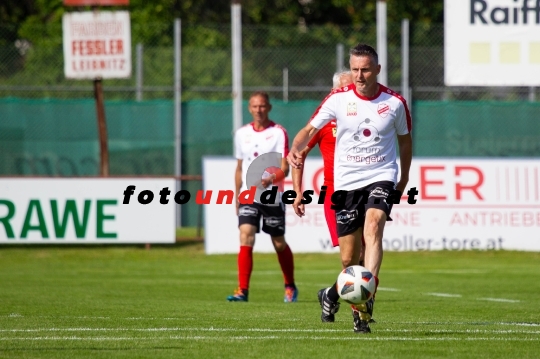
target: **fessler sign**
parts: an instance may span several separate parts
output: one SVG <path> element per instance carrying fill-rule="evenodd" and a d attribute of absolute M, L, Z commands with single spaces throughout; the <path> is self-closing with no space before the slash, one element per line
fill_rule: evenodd
<path fill-rule="evenodd" d="M 445 0 L 445 53 L 444 57 L 445 75 L 445 84 L 451 86 L 538 86 L 538 78 L 532 75 L 540 72 L 540 0 Z M 499 74 L 512 74 L 506 76 Z"/>
<path fill-rule="evenodd" d="M 124 11 L 116 12 L 80 12 L 64 14 L 63 25 L 64 70 L 67 78 L 81 79 L 108 78 L 127 78 L 131 76 L 131 37 L 129 12 Z"/>

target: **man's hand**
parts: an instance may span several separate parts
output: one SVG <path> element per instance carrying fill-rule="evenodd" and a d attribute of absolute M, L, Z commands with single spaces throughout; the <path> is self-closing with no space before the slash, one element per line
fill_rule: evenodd
<path fill-rule="evenodd" d="M 396 188 L 396 190 L 401 191 L 399 192 L 404 193 L 405 190 L 408 182 L 408 179 L 403 179 L 403 178 L 397 183 Z"/>
<path fill-rule="evenodd" d="M 261 181 L 262 187 L 266 188 L 270 186 L 273 182 L 275 180 L 276 176 L 275 174 L 271 174 L 270 176 L 264 178 L 263 177 Z"/>
<path fill-rule="evenodd" d="M 295 137 L 292 145 L 288 155 L 287 156 L 287 161 L 292 168 L 301 169 L 303 160 L 302 154 L 299 149 L 304 149 L 312 138 L 319 130 L 308 123 L 305 127 L 301 129 Z"/>
<path fill-rule="evenodd" d="M 297 192 L 297 195 L 292 205 L 295 212 L 299 217 L 303 217 L 305 214 L 305 205 L 301 203 L 303 197 L 302 194 Z"/>
<path fill-rule="evenodd" d="M 296 148 L 292 148 L 289 153 L 287 157 L 287 160 L 290 166 L 294 168 L 298 169 L 302 168 L 303 158 L 301 154 Z"/>

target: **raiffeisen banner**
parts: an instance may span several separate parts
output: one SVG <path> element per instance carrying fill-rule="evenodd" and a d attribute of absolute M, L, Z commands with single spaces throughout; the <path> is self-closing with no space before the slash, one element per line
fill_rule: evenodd
<path fill-rule="evenodd" d="M 418 193 L 414 196 L 415 204 L 408 203 L 409 196 L 405 193 L 399 204 L 394 204 L 391 216 L 393 221 L 387 223 L 384 233 L 383 246 L 385 250 L 400 251 L 439 250 L 517 250 L 540 251 L 540 160 L 502 159 L 414 159 L 410 172 L 410 180 L 406 189 Z M 296 216 L 291 205 L 286 205 L 286 239 L 294 252 L 338 252 L 337 248 L 332 247 L 322 205 L 318 204 L 323 178 L 323 164 L 321 159 L 307 157 L 303 182 L 304 190 L 313 190 L 312 203 L 306 206 L 306 216 L 302 218 Z M 204 206 L 206 253 L 237 253 L 239 244 L 238 220 L 234 204 L 219 204 L 214 200 Z M 203 162 L 204 190 L 234 190 L 234 173 L 236 159 L 208 157 Z M 269 235 L 260 232 L 256 237 L 255 252 L 274 252 Z M 285 191 L 292 190 L 290 175 L 285 182 Z"/>
<path fill-rule="evenodd" d="M 536 74 L 540 73 L 540 0 L 445 0 L 445 18 L 444 22 L 445 32 L 445 53 L 444 57 L 445 77 L 445 84 L 449 86 L 539 86 L 538 78 Z"/>

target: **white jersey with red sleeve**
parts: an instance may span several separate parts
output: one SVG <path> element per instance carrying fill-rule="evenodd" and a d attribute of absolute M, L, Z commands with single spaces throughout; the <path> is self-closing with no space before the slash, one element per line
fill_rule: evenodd
<path fill-rule="evenodd" d="M 237 130 L 234 137 L 235 147 L 235 155 L 236 159 L 242 160 L 242 184 L 241 191 L 248 189 L 246 185 L 246 177 L 247 171 L 252 162 L 260 155 L 271 152 L 281 153 L 283 158 L 287 157 L 289 150 L 288 136 L 285 129 L 280 125 L 270 121 L 270 125 L 262 130 L 255 130 L 253 123 L 245 125 Z"/>
<path fill-rule="evenodd" d="M 375 96 L 368 98 L 358 93 L 354 85 L 349 85 L 332 91 L 323 101 L 310 120 L 310 124 L 319 129 L 335 118 L 337 122 L 336 150 L 334 160 L 334 179 L 335 190 L 355 190 L 378 181 L 391 181 L 397 184 L 398 167 L 396 161 L 396 135 L 404 135 L 410 133 L 412 128 L 412 120 L 406 102 L 400 95 L 388 88 L 379 84 L 379 91 Z"/>

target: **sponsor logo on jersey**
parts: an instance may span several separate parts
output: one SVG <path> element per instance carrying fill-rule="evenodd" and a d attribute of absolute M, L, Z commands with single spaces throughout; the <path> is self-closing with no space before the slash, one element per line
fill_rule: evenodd
<path fill-rule="evenodd" d="M 369 195 L 370 198 L 373 197 L 377 198 L 374 203 L 379 205 L 380 201 L 379 197 L 380 198 L 384 199 L 385 202 L 383 202 L 388 208 L 388 203 L 387 205 L 386 201 L 389 195 L 389 191 L 386 190 L 379 187 L 377 187 L 371 191 Z"/>
<path fill-rule="evenodd" d="M 367 117 L 358 127 L 357 132 L 353 136 L 353 140 L 365 145 L 368 144 L 374 144 L 380 141 L 379 133 L 373 122 Z"/>
<path fill-rule="evenodd" d="M 351 102 L 347 104 L 347 116 L 356 116 L 357 114 L 357 105 L 355 102 Z"/>
<path fill-rule="evenodd" d="M 378 106 L 377 111 L 380 116 L 384 118 L 388 115 L 390 110 L 390 106 L 388 104 L 384 103 L 380 103 Z"/>
<path fill-rule="evenodd" d="M 381 162 L 385 162 L 386 160 L 386 155 L 384 156 L 364 156 L 346 155 L 346 160 L 350 162 L 363 163 L 369 165 L 373 163 Z"/>
<path fill-rule="evenodd" d="M 389 194 L 389 191 L 386 190 L 379 187 L 377 187 L 371 191 L 369 195 L 369 197 L 387 198 Z"/>
<path fill-rule="evenodd" d="M 272 134 L 268 136 L 266 136 L 266 140 L 268 140 L 274 137 L 274 135 Z"/>
<path fill-rule="evenodd" d="M 239 216 L 257 216 L 258 212 L 258 209 L 252 207 L 248 207 L 244 206 L 239 208 Z"/>
<path fill-rule="evenodd" d="M 346 224 L 350 223 L 358 217 L 358 213 L 357 210 L 342 210 L 336 213 L 336 215 L 337 223 Z"/>
<path fill-rule="evenodd" d="M 284 222 L 284 218 L 282 217 L 266 217 L 264 220 L 264 222 L 267 226 L 272 227 L 279 227 L 281 230 Z"/>

